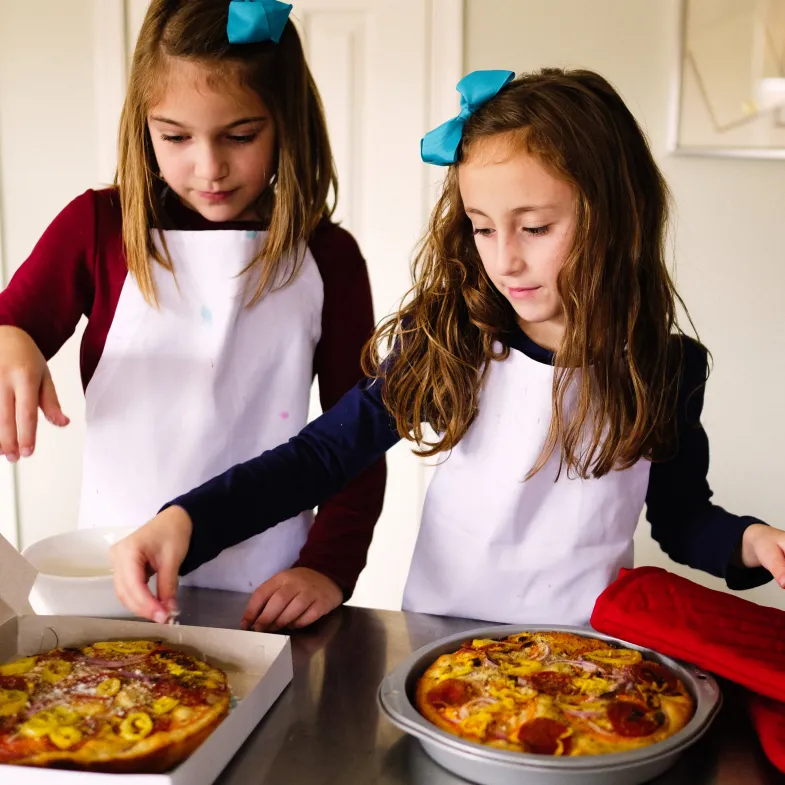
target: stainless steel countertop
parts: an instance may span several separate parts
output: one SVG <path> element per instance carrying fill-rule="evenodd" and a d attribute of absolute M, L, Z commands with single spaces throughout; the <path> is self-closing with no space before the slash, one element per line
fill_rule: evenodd
<path fill-rule="evenodd" d="M 414 650 L 436 639 L 480 624 L 472 621 L 406 613 L 343 607 L 308 629 L 291 634 L 294 665 L 293 680 L 217 781 L 217 785 L 463 785 L 464 781 L 442 769 L 428 758 L 416 740 L 403 734 L 381 715 L 377 705 L 377 690 L 382 678 Z M 732 685 L 722 684 L 726 703 L 710 732 L 681 758 L 675 767 L 652 783 L 658 785 L 785 785 L 785 778 L 764 757 Z M 242 594 L 186 588 L 181 590 L 182 624 L 237 628 L 248 597 Z"/>

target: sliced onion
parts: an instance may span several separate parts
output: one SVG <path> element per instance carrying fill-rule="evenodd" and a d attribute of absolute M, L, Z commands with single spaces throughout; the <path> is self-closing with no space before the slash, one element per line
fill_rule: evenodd
<path fill-rule="evenodd" d="M 587 660 L 579 659 L 557 658 L 553 658 L 549 664 L 564 663 L 569 664 L 592 673 L 603 672 L 601 668 L 596 664 Z"/>
<path fill-rule="evenodd" d="M 26 720 L 38 713 L 48 706 L 54 703 L 58 702 L 50 698 L 43 700 L 39 701 L 31 705 L 23 715 Z"/>
<path fill-rule="evenodd" d="M 549 645 L 543 643 L 541 645 L 543 649 L 541 656 L 537 657 L 530 657 L 530 659 L 543 660 L 548 657 L 549 657 L 551 653 L 551 649 Z"/>
<path fill-rule="evenodd" d="M 481 698 L 476 698 L 463 705 L 459 711 L 459 716 L 462 720 L 469 716 L 470 711 L 479 707 L 494 704 L 494 700 L 489 697 L 479 697 Z"/>
<path fill-rule="evenodd" d="M 614 739 L 618 738 L 617 734 L 602 727 L 593 722 L 589 719 L 586 719 L 586 724 L 594 731 L 598 734 L 606 738 L 610 739 Z"/>
<path fill-rule="evenodd" d="M 130 680 L 134 680 L 149 683 L 160 680 L 162 677 L 156 674 L 148 674 L 118 670 L 115 674 Z"/>

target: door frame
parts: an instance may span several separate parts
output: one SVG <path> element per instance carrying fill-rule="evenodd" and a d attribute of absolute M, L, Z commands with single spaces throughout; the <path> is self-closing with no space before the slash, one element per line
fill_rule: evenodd
<path fill-rule="evenodd" d="M 19 517 L 18 500 L 18 477 L 17 466 L 0 457 L 0 534 L 17 548 L 21 542 L 20 531 L 21 522 Z M 0 291 L 6 286 L 10 277 L 5 266 L 6 250 L 4 239 L 4 227 L 5 217 L 3 209 L 2 188 L 0 188 Z M 0 171 L 0 182 L 2 182 L 2 171 Z"/>

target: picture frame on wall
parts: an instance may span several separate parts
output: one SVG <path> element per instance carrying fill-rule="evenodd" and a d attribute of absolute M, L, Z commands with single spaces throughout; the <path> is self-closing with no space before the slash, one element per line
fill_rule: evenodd
<path fill-rule="evenodd" d="M 785 159 L 785 0 L 680 0 L 678 54 L 670 150 L 678 154 L 757 158 Z"/>

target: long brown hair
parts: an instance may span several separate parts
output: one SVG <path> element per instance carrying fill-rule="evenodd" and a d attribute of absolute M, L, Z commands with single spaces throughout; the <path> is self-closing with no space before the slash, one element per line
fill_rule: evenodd
<path fill-rule="evenodd" d="M 287 23 L 279 42 L 231 45 L 226 34 L 229 0 L 153 0 L 145 16 L 133 57 L 129 85 L 120 123 L 117 178 L 123 218 L 123 239 L 128 268 L 148 303 L 157 303 L 150 259 L 173 270 L 165 245 L 161 254 L 152 241 L 150 227 L 165 228 L 166 219 L 160 198 L 159 173 L 147 124 L 147 113 L 159 96 L 169 58 L 187 58 L 203 62 L 214 69 L 215 79 L 234 79 L 258 93 L 272 114 L 276 128 L 277 150 L 277 172 L 260 199 L 260 211 L 269 221 L 269 232 L 260 253 L 246 268 L 258 271 L 258 280 L 251 303 L 256 302 L 272 284 L 285 285 L 296 273 L 303 256 L 301 252 L 281 277 L 284 255 L 306 241 L 322 217 L 331 216 L 337 196 L 337 183 L 324 114 L 318 91 L 306 62 L 298 34 L 292 22 Z"/>
<path fill-rule="evenodd" d="M 671 334 L 678 331 L 676 307 L 680 300 L 666 266 L 665 249 L 669 194 L 641 129 L 614 88 L 598 74 L 584 70 L 548 69 L 514 79 L 466 121 L 456 164 L 451 166 L 413 266 L 415 283 L 403 308 L 379 327 L 364 359 L 367 373 L 384 376 L 383 396 L 402 436 L 417 442 L 419 456 L 449 451 L 460 441 L 478 413 L 483 379 L 492 361 L 504 360 L 510 353 L 504 339 L 515 327 L 515 313 L 485 273 L 459 193 L 457 171 L 473 144 L 498 134 L 511 135 L 555 175 L 573 186 L 576 197 L 576 231 L 573 247 L 557 278 L 567 330 L 555 354 L 551 426 L 544 448 L 528 476 L 540 470 L 558 448 L 561 470 L 584 478 L 631 466 L 641 457 L 657 459 L 673 446 L 681 345 Z M 427 423 L 439 437 L 426 441 L 422 423 Z M 575 387 L 575 407 L 566 405 L 566 392 Z"/>

